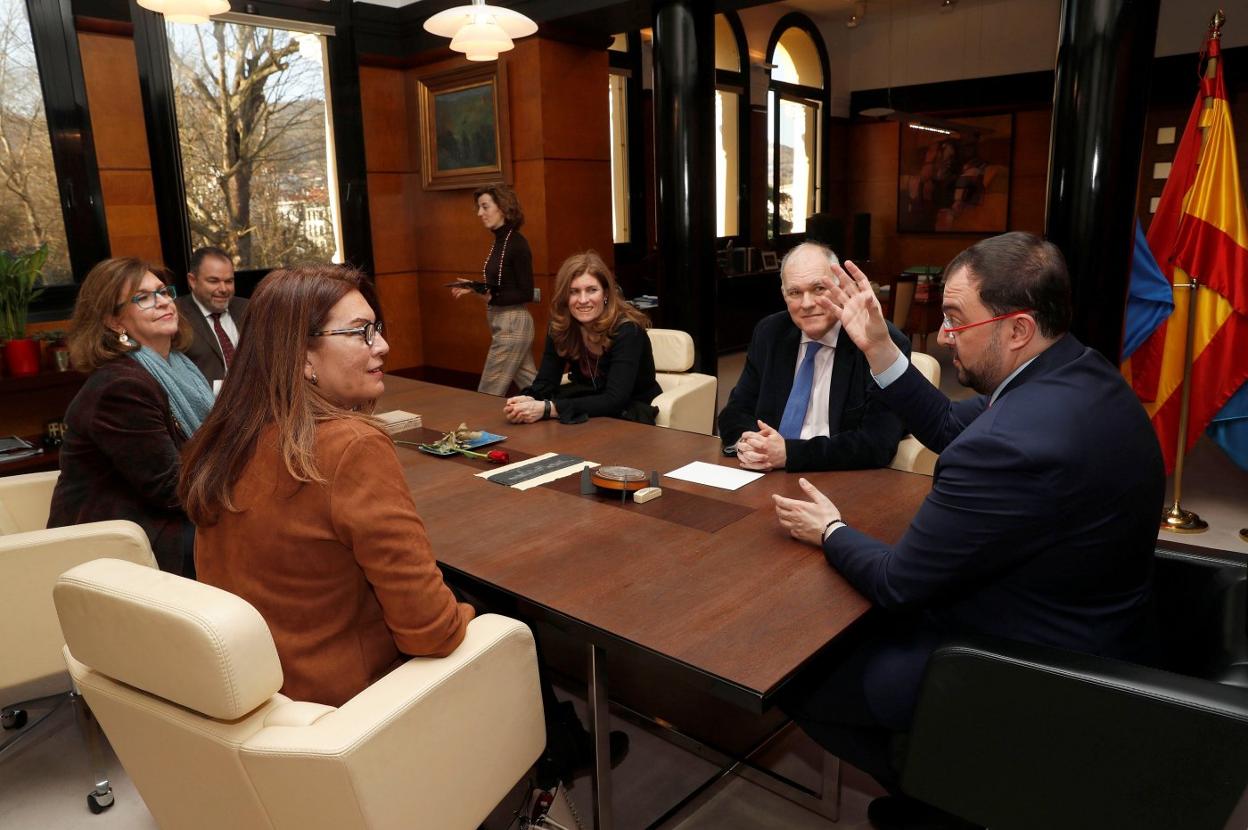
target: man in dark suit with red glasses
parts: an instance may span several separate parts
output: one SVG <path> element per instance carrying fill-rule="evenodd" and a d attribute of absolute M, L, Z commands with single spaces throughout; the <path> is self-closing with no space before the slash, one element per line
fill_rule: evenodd
<path fill-rule="evenodd" d="M 1161 450 L 1143 408 L 1114 365 L 1070 334 L 1070 281 L 1058 248 L 1031 233 L 1013 232 L 981 241 L 951 261 L 942 300 L 941 343 L 951 349 L 958 380 L 981 394 L 954 403 L 927 382 L 894 345 L 866 278 L 851 262 L 826 304 L 838 306 L 844 329 L 866 356 L 882 397 L 918 439 L 939 454 L 931 492 L 897 545 L 888 545 L 858 531 L 829 498 L 802 480 L 809 501 L 774 496 L 780 522 L 794 537 L 821 546 L 829 563 L 883 611 L 836 665 L 806 679 L 785 707 L 814 739 L 898 791 L 892 737 L 908 729 L 929 655 L 945 638 L 981 634 L 1129 660 L 1150 660 L 1155 635 L 1150 609 L 1152 559 L 1165 492 Z M 966 826 L 918 802 L 892 797 L 874 802 L 869 817 L 878 828 Z"/>

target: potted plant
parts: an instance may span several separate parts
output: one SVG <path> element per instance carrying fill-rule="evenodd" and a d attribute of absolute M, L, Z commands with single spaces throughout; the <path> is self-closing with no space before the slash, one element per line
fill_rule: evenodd
<path fill-rule="evenodd" d="M 0 250 L 0 340 L 5 341 L 5 363 L 10 376 L 21 376 L 38 374 L 40 352 L 37 341 L 26 337 L 26 321 L 30 303 L 42 293 L 41 273 L 48 255 L 48 249 L 46 243 L 35 250 L 16 254 Z"/>

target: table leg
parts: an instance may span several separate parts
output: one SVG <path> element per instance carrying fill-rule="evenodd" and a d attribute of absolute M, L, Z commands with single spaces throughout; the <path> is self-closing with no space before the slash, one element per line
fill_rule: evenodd
<path fill-rule="evenodd" d="M 611 805 L 611 774 L 609 736 L 610 731 L 605 649 L 591 644 L 588 653 L 588 705 L 590 721 L 590 728 L 594 743 L 594 758 L 592 774 L 593 823 L 596 830 L 612 830 L 613 824 Z"/>

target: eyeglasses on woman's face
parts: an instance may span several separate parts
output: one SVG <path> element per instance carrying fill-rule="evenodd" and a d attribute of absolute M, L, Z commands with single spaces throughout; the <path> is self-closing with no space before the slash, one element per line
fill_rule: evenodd
<path fill-rule="evenodd" d="M 384 334 L 384 322 L 370 322 L 358 327 L 335 329 L 309 332 L 309 337 L 336 336 L 346 336 L 357 335 L 362 337 L 365 344 L 371 348 L 378 333 Z"/>
<path fill-rule="evenodd" d="M 120 312 L 125 306 L 127 302 L 132 303 L 144 310 L 154 308 L 162 297 L 170 301 L 176 299 L 177 295 L 176 286 L 168 285 L 153 291 L 141 291 L 137 293 L 126 302 L 119 303 L 115 308 L 115 313 Z"/>

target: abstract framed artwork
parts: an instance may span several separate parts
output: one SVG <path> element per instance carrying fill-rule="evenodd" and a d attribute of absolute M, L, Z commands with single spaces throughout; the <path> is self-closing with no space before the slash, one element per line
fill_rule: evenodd
<path fill-rule="evenodd" d="M 428 190 L 465 189 L 510 179 L 510 145 L 505 64 L 493 63 L 487 66 L 474 66 L 427 74 L 416 79 L 420 122 L 419 128 L 423 187 Z"/>
<path fill-rule="evenodd" d="M 1013 115 L 1008 114 L 940 120 L 938 127 L 925 123 L 920 116 L 900 123 L 898 178 L 898 232 L 935 233 L 1000 233 L 1008 229 Z"/>

